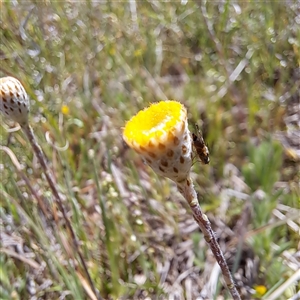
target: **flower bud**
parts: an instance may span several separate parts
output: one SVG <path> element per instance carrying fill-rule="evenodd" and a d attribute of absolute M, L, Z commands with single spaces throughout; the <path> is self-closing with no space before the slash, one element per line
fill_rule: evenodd
<path fill-rule="evenodd" d="M 2 113 L 21 125 L 24 125 L 28 123 L 29 103 L 28 95 L 25 90 L 20 81 L 13 77 L 4 77 L 0 79 L 0 110 Z"/>

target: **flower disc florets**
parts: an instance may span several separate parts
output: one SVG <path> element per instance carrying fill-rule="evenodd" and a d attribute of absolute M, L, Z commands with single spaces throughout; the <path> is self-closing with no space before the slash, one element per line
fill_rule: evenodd
<path fill-rule="evenodd" d="M 124 139 L 128 145 L 141 155 L 147 163 L 157 174 L 168 177 L 176 182 L 180 182 L 184 180 L 188 177 L 192 164 L 192 143 L 190 133 L 188 129 L 187 118 L 187 113 L 185 108 L 181 103 L 174 101 L 163 101 L 161 102 L 152 104 L 149 108 L 141 111 L 126 124 L 123 134 Z"/>

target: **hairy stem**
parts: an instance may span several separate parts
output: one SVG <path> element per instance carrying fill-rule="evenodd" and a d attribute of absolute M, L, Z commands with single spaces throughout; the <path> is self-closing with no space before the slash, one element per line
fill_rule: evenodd
<path fill-rule="evenodd" d="M 233 279 L 226 261 L 221 249 L 217 241 L 209 220 L 206 215 L 202 212 L 201 208 L 198 202 L 197 195 L 192 182 L 191 178 L 188 179 L 182 183 L 177 184 L 178 189 L 187 201 L 192 210 L 193 216 L 195 220 L 199 226 L 201 230 L 204 235 L 205 239 L 208 244 L 220 267 L 225 281 L 228 288 L 234 300 L 241 300 L 240 296 L 235 286 Z"/>
<path fill-rule="evenodd" d="M 51 189 L 56 200 L 57 205 L 62 213 L 67 227 L 71 235 L 72 241 L 75 248 L 77 252 L 82 265 L 84 269 L 90 285 L 95 295 L 98 295 L 98 299 L 102 299 L 99 294 L 96 290 L 93 282 L 90 275 L 86 264 L 83 256 L 80 249 L 79 242 L 76 236 L 72 226 L 65 210 L 60 196 L 53 179 L 52 174 L 47 164 L 45 156 L 35 137 L 33 130 L 29 124 L 21 126 L 23 131 L 27 137 L 40 164 L 43 170 L 50 188 Z"/>
<path fill-rule="evenodd" d="M 33 196 L 37 201 L 41 210 L 46 218 L 48 219 L 48 214 L 47 209 L 43 201 L 40 197 L 37 192 L 32 186 L 28 178 L 24 173 L 20 164 L 15 155 L 11 149 L 5 146 L 0 146 L 0 150 L 1 150 L 7 153 L 11 159 L 17 171 L 20 176 L 24 181 L 28 187 L 30 191 Z"/>

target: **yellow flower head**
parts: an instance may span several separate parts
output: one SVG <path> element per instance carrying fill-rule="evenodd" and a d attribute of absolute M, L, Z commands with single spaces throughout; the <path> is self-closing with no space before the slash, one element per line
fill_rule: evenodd
<path fill-rule="evenodd" d="M 128 145 L 141 155 L 157 174 L 168 177 L 178 183 L 180 183 L 188 177 L 192 164 L 192 143 L 190 133 L 188 129 L 187 118 L 187 113 L 185 108 L 181 103 L 174 101 L 160 101 L 162 102 L 152 104 L 150 107 L 141 111 L 126 124 L 123 134 L 124 139 Z"/>
<path fill-rule="evenodd" d="M 64 115 L 68 115 L 69 113 L 69 107 L 66 105 L 64 105 L 61 107 L 61 111 Z"/>
<path fill-rule="evenodd" d="M 259 296 L 263 296 L 266 292 L 267 290 L 266 286 L 262 285 L 257 285 L 254 287 L 256 292 Z"/>

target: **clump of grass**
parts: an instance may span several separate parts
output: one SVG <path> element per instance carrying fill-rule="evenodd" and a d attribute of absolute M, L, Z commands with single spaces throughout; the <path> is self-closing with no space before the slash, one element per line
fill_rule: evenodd
<path fill-rule="evenodd" d="M 3 113 L 14 121 L 19 123 L 33 149 L 44 172 L 46 179 L 53 194 L 60 211 L 61 211 L 67 227 L 70 233 L 74 248 L 78 255 L 83 268 L 88 278 L 89 284 L 93 291 L 95 298 L 97 293 L 92 280 L 88 271 L 88 269 L 83 256 L 81 252 L 79 243 L 68 217 L 61 198 L 54 181 L 53 176 L 47 163 L 46 158 L 39 144 L 38 143 L 32 128 L 29 124 L 28 119 L 28 114 L 30 109 L 29 104 L 28 96 L 20 81 L 12 77 L 5 77 L 0 79 L 0 109 Z M 45 206 L 39 201 L 42 211 L 45 212 Z"/>
<path fill-rule="evenodd" d="M 265 141 L 257 147 L 249 146 L 249 162 L 243 166 L 243 173 L 245 181 L 251 190 L 249 201 L 251 201 L 253 211 L 252 213 L 255 217 L 252 223 L 253 231 L 256 232 L 251 239 L 251 243 L 254 249 L 263 249 L 263 254 L 260 250 L 256 253 L 260 258 L 261 264 L 261 268 L 266 277 L 261 280 L 264 286 L 268 284 L 273 287 L 279 287 L 283 283 L 282 278 L 282 274 L 291 273 L 286 276 L 291 276 L 293 273 L 274 257 L 284 255 L 284 251 L 292 246 L 297 238 L 297 229 L 292 225 L 295 225 L 294 220 L 298 218 L 298 213 L 290 211 L 286 216 L 282 215 L 276 208 L 281 200 L 284 193 L 282 189 L 274 189 L 274 186 L 278 180 L 280 175 L 279 171 L 282 163 L 282 148 L 278 142 Z M 289 224 L 289 228 L 277 230 L 280 224 L 279 220 L 274 220 L 273 215 L 277 216 L 281 215 Z M 275 236 L 284 241 L 279 247 L 274 244 Z M 274 292 L 274 288 L 270 288 L 264 297 L 266 300 Z M 290 240 L 286 240 L 286 235 L 291 235 Z M 292 196 L 290 193 L 290 200 L 292 200 Z M 295 279 L 291 283 L 292 285 L 295 281 Z"/>

